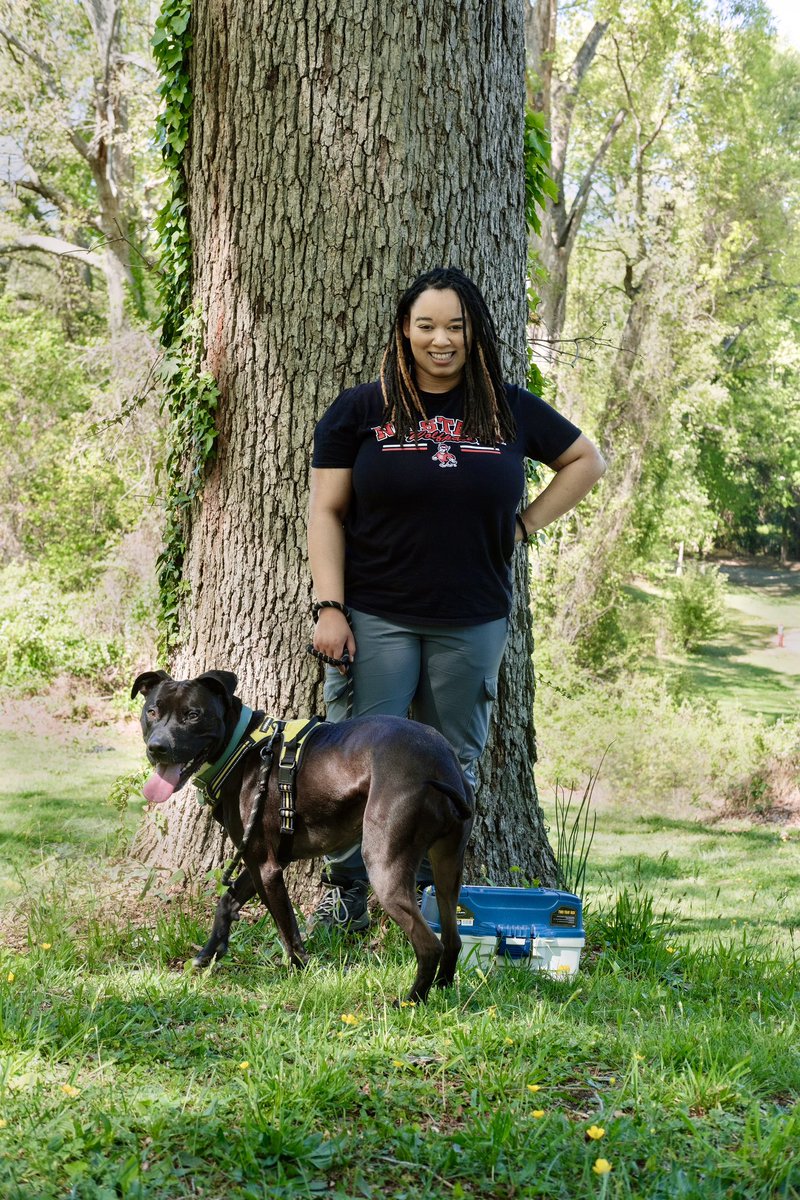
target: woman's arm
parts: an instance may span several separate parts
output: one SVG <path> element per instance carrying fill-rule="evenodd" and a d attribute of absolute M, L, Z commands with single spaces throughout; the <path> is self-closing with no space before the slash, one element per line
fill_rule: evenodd
<path fill-rule="evenodd" d="M 547 526 L 560 516 L 574 508 L 588 493 L 605 472 L 607 466 L 596 446 L 582 434 L 556 459 L 547 465 L 556 472 L 553 479 L 522 513 L 522 520 L 529 535 Z M 522 532 L 517 525 L 515 541 L 522 541 Z"/>
<path fill-rule="evenodd" d="M 352 470 L 348 468 L 318 468 L 311 471 L 308 531 L 308 553 L 315 597 L 319 600 L 331 600 L 344 603 L 345 520 L 352 494 Z M 325 608 L 320 611 L 313 639 L 313 647 L 332 657 L 341 658 L 345 648 L 354 659 L 356 647 L 352 631 L 344 615 L 336 609 Z"/>

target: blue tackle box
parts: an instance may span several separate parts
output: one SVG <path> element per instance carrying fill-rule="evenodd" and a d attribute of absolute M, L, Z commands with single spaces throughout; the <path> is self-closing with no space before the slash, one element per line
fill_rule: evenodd
<path fill-rule="evenodd" d="M 463 965 L 487 968 L 497 963 L 503 965 L 525 965 L 531 969 L 547 971 L 557 977 L 570 978 L 578 972 L 581 952 L 585 944 L 581 900 L 571 893 L 547 888 L 521 888 L 478 886 L 464 886 L 460 891 L 457 918 L 462 944 L 459 960 Z M 439 914 L 434 887 L 427 887 L 423 894 L 421 913 L 433 930 L 440 933 Z"/>

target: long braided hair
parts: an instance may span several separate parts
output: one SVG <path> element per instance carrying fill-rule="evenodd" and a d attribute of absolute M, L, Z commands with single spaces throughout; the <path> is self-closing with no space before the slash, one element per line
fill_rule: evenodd
<path fill-rule="evenodd" d="M 464 431 L 484 444 L 495 444 L 516 437 L 515 423 L 507 402 L 504 382 L 501 371 L 497 331 L 483 296 L 477 286 L 457 267 L 433 269 L 418 277 L 400 298 L 391 335 L 384 352 L 379 376 L 384 403 L 384 422 L 392 422 L 401 438 L 417 428 L 419 419 L 428 417 L 415 380 L 414 362 L 410 342 L 403 332 L 404 322 L 417 298 L 427 289 L 452 290 L 459 296 L 466 348 L 464 376 Z"/>

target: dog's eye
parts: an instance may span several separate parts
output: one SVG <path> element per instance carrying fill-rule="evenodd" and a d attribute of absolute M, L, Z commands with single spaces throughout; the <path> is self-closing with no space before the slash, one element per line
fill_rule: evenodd
<path fill-rule="evenodd" d="M 146 715 L 149 719 L 154 720 L 157 716 L 157 710 L 153 707 L 151 707 L 146 710 Z"/>
<path fill-rule="evenodd" d="M 195 721 L 199 720 L 202 714 L 199 710 L 187 710 L 185 714 L 185 719 L 191 721 Z"/>

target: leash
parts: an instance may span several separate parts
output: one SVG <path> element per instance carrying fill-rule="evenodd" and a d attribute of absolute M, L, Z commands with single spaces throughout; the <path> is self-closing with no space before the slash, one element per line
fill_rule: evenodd
<path fill-rule="evenodd" d="M 341 658 L 332 657 L 316 649 L 312 644 L 308 644 L 306 652 L 326 664 L 334 666 L 344 666 L 347 683 L 346 706 L 345 719 L 351 719 L 353 708 L 354 682 L 351 669 L 351 658 L 346 648 Z M 316 601 L 312 606 L 312 614 L 315 624 L 318 619 L 320 611 L 324 608 L 334 608 L 343 613 L 351 628 L 350 609 L 336 601 Z"/>

